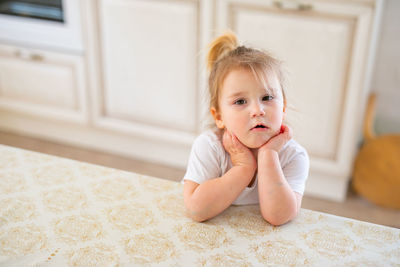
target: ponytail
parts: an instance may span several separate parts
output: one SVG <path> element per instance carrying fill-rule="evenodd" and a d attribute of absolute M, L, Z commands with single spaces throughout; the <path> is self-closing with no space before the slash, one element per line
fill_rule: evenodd
<path fill-rule="evenodd" d="M 214 64 L 220 59 L 230 52 L 236 49 L 238 45 L 238 41 L 236 36 L 233 32 L 229 31 L 215 39 L 214 41 L 209 44 L 209 50 L 207 56 L 207 68 L 210 72 L 211 71 Z"/>

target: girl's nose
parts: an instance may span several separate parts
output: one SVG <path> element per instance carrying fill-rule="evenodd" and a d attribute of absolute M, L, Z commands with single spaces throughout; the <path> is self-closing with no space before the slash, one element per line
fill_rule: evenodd
<path fill-rule="evenodd" d="M 251 116 L 252 117 L 264 116 L 265 115 L 264 106 L 260 103 L 254 103 L 254 105 L 252 105 Z"/>

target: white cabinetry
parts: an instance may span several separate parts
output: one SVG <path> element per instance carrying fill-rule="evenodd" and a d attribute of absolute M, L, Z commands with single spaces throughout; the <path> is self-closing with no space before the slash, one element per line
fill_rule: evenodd
<path fill-rule="evenodd" d="M 35 117 L 40 117 L 68 122 L 81 123 L 86 123 L 87 111 L 85 85 L 84 67 L 83 58 L 79 56 L 62 54 L 35 49 L 30 49 L 14 46 L 0 45 L 0 108 Z"/>
<path fill-rule="evenodd" d="M 135 149 L 122 152 L 137 157 L 182 167 L 186 165 L 188 154 L 193 141 L 200 131 L 202 103 L 201 98 L 204 81 L 200 76 L 204 62 L 203 53 L 198 53 L 203 49 L 210 38 L 204 37 L 206 30 L 210 28 L 211 19 L 207 19 L 211 12 L 209 1 L 197 1 L 187 0 L 181 1 L 111 0 L 87 1 L 87 22 L 89 35 L 88 44 L 92 48 L 88 54 L 91 85 L 93 125 L 98 129 L 132 137 L 126 141 Z"/>
<path fill-rule="evenodd" d="M 306 193 L 339 200 L 344 198 L 357 143 L 365 96 L 368 89 L 376 29 L 382 0 L 356 0 L 348 1 L 326 0 L 291 1 L 249 0 L 85 0 L 80 2 L 84 50 L 79 56 L 35 50 L 20 50 L 10 46 L 0 46 L 0 128 L 6 129 L 147 160 L 185 167 L 192 142 L 201 131 L 202 115 L 208 106 L 202 99 L 206 84 L 204 72 L 206 44 L 225 29 L 230 28 L 247 44 L 266 49 L 285 61 L 290 73 L 288 120 L 294 129 L 295 137 L 309 152 L 311 159 L 311 170 Z"/>
<path fill-rule="evenodd" d="M 130 133 L 161 138 L 166 141 L 190 143 L 192 139 L 181 138 L 189 134 L 196 134 L 199 124 L 199 119 L 197 111 L 199 107 L 198 84 L 199 63 L 196 55 L 202 45 L 199 36 L 200 25 L 199 16 L 199 2 L 191 1 L 184 1 L 104 0 L 98 2 L 97 11 L 99 15 L 99 41 L 100 47 L 99 56 L 102 60 L 100 67 L 103 75 L 98 77 L 102 82 L 102 86 L 96 88 L 95 94 L 97 121 L 99 126 L 112 129 L 124 129 Z"/>
<path fill-rule="evenodd" d="M 306 192 L 339 200 L 344 198 L 355 152 L 364 102 L 368 84 L 369 67 L 374 21 L 376 17 L 376 5 L 381 1 L 309 1 L 305 4 L 298 1 L 277 1 L 255 0 L 250 1 L 220 0 L 217 5 L 217 24 L 220 29 L 229 28 L 236 32 L 243 41 L 247 44 L 266 49 L 284 61 L 290 73 L 290 87 L 287 93 L 289 97 L 288 122 L 294 128 L 295 138 L 308 149 L 311 160 L 311 170 Z"/>

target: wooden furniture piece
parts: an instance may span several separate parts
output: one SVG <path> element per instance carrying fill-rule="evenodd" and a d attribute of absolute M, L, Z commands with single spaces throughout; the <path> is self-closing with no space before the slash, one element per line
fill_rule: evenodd
<path fill-rule="evenodd" d="M 257 205 L 245 206 L 232 206 L 218 216 L 204 223 L 195 222 L 185 216 L 183 203 L 182 184 L 165 180 L 117 170 L 0 145 L 0 265 L 11 266 L 129 266 L 133 265 L 188 266 L 263 266 L 267 265 L 302 266 L 308 265 L 317 266 L 397 266 L 400 262 L 400 229 L 396 229 L 303 209 L 295 220 L 279 227 L 274 227 L 263 220 Z"/>
<path fill-rule="evenodd" d="M 400 135 L 390 134 L 380 136 L 376 136 L 373 127 L 376 97 L 376 94 L 371 94 L 369 100 L 366 112 L 364 124 L 364 142 L 355 160 L 352 183 L 355 191 L 376 204 L 392 208 L 400 209 Z"/>

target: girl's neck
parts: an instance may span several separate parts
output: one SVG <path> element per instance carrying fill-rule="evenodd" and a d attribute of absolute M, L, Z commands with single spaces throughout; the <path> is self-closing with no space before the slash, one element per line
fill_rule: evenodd
<path fill-rule="evenodd" d="M 258 148 L 252 148 L 250 149 L 254 156 L 257 162 L 258 156 Z"/>

